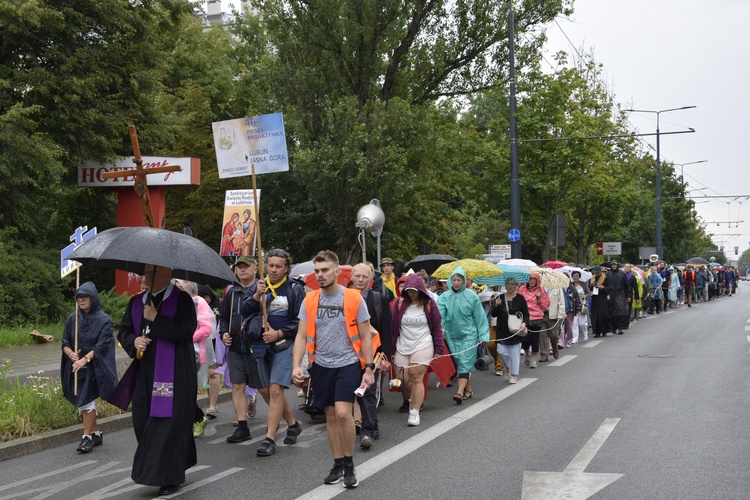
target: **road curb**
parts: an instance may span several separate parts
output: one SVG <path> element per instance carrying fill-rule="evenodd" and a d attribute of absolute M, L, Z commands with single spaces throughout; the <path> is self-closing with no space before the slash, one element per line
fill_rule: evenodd
<path fill-rule="evenodd" d="M 81 438 L 82 427 L 80 423 L 76 425 L 47 432 L 39 435 L 20 438 L 0 444 L 0 462 L 56 447 L 78 442 Z M 132 427 L 131 413 L 129 412 L 96 421 L 101 431 L 106 434 Z M 219 395 L 218 402 L 222 403 L 231 400 L 231 390 L 222 390 Z M 201 408 L 207 407 L 208 395 L 202 395 L 197 398 L 198 404 Z"/>

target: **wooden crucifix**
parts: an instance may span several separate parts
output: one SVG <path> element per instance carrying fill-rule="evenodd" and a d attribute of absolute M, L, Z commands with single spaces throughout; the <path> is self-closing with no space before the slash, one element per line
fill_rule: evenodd
<path fill-rule="evenodd" d="M 134 156 L 133 160 L 136 166 L 135 169 L 103 173 L 102 177 L 108 179 L 134 176 L 134 189 L 140 199 L 144 220 L 148 226 L 153 228 L 157 227 L 153 215 L 149 194 L 147 180 L 147 175 L 157 173 L 161 173 L 179 171 L 181 167 L 176 165 L 157 167 L 145 169 L 143 168 L 136 128 L 133 124 L 128 127 L 131 140 Z"/>

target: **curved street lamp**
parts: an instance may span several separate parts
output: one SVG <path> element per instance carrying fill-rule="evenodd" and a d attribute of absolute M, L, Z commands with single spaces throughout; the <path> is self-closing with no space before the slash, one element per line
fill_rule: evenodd
<path fill-rule="evenodd" d="M 696 106 L 683 106 L 683 107 L 659 110 L 626 109 L 623 111 L 631 112 L 656 114 L 657 119 L 656 136 L 656 159 L 657 163 L 656 186 L 656 250 L 660 259 L 663 258 L 662 223 L 661 188 L 661 172 L 660 149 L 660 114 L 673 111 L 683 110 L 696 108 Z"/>
<path fill-rule="evenodd" d="M 708 160 L 698 160 L 700 161 L 696 161 L 685 163 L 679 164 L 681 163 L 677 163 L 673 164 L 676 166 L 680 166 L 681 172 L 681 183 L 684 187 L 684 166 L 688 165 L 704 163 L 708 162 Z"/>

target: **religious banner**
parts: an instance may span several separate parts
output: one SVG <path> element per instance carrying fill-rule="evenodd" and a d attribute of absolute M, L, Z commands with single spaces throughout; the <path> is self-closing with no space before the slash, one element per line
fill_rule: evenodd
<path fill-rule="evenodd" d="M 282 113 L 276 113 L 212 123 L 219 178 L 229 178 L 243 176 L 251 176 L 253 164 L 256 174 L 289 171 L 289 166 Z"/>
<path fill-rule="evenodd" d="M 70 237 L 71 244 L 70 244 L 61 250 L 61 279 L 82 266 L 80 263 L 76 261 L 67 260 L 67 258 L 77 247 L 97 234 L 97 228 L 95 227 L 90 230 L 89 231 L 87 226 L 79 226 Z"/>
<path fill-rule="evenodd" d="M 247 190 L 227 190 L 225 196 L 225 205 L 223 219 L 223 226 L 220 253 L 221 256 L 251 256 L 255 254 L 255 247 L 257 212 L 254 202 L 253 189 Z M 260 201 L 260 190 L 257 190 L 257 196 Z"/>

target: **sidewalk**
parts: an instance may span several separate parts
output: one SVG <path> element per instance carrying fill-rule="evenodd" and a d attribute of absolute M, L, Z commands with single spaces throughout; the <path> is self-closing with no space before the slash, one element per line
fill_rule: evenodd
<path fill-rule="evenodd" d="M 41 371 L 50 376 L 59 376 L 62 353 L 62 345 L 60 341 L 35 344 L 24 346 L 5 348 L 0 348 L 0 361 L 8 359 L 12 362 L 5 378 L 18 376 L 20 381 L 26 381 L 28 375 L 36 374 Z M 115 352 L 117 364 L 127 363 L 130 359 L 122 348 L 118 346 Z"/>
<path fill-rule="evenodd" d="M 11 362 L 10 368 L 6 373 L 6 378 L 18 376 L 20 382 L 25 382 L 29 375 L 37 375 L 41 370 L 46 376 L 59 377 L 62 352 L 62 345 L 60 341 L 8 348 L 0 348 L 0 361 L 8 358 Z M 0 462 L 6 460 L 55 447 L 77 442 L 81 435 L 81 424 L 53 431 L 38 435 L 0 443 Z M 132 426 L 130 412 L 98 420 L 99 428 L 106 433 L 115 432 Z M 116 349 L 116 360 L 119 367 L 126 367 L 131 360 L 119 345 Z M 223 387 L 219 397 L 219 403 L 231 400 L 231 391 Z M 208 404 L 207 396 L 203 395 L 197 398 L 199 407 L 205 408 Z"/>

